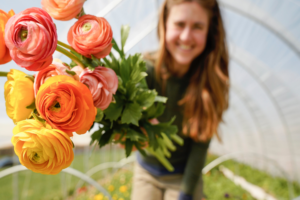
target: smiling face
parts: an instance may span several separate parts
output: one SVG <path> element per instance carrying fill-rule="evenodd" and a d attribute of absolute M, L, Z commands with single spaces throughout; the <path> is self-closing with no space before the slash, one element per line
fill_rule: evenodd
<path fill-rule="evenodd" d="M 195 2 L 185 2 L 177 5 L 172 6 L 169 13 L 166 23 L 166 33 L 165 37 L 166 45 L 167 50 L 169 51 L 172 57 L 173 61 L 173 70 L 179 74 L 183 74 L 187 72 L 191 63 L 196 57 L 202 53 L 205 48 L 206 44 L 206 40 L 209 26 L 209 17 L 205 9 Z"/>

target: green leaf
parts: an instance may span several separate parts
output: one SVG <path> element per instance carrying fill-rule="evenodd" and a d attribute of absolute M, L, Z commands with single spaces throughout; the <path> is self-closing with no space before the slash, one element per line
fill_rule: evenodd
<path fill-rule="evenodd" d="M 153 129 L 153 125 L 148 122 L 149 121 L 145 121 L 140 125 L 143 127 L 144 127 L 148 135 L 149 141 L 149 146 L 152 147 L 154 148 L 152 149 L 156 149 L 160 146 L 159 145 L 157 141 L 156 138 L 155 134 L 156 135 Z"/>
<path fill-rule="evenodd" d="M 133 141 L 132 143 L 129 139 L 126 139 L 125 145 L 126 157 L 130 156 L 132 149 L 133 145 Z"/>
<path fill-rule="evenodd" d="M 156 96 L 154 101 L 157 102 L 166 103 L 168 98 L 166 97 L 160 96 Z"/>
<path fill-rule="evenodd" d="M 142 115 L 141 111 L 141 107 L 138 104 L 134 103 L 127 103 L 125 106 L 121 119 L 121 123 L 125 123 L 129 124 L 131 123 L 137 126 L 139 126 L 139 122 L 138 122 Z"/>
<path fill-rule="evenodd" d="M 141 58 L 139 58 L 139 60 L 138 65 L 141 71 L 146 72 L 147 71 L 146 62 Z"/>
<path fill-rule="evenodd" d="M 69 70 L 64 70 L 69 74 L 74 76 L 75 75 L 77 74 L 73 71 Z"/>
<path fill-rule="evenodd" d="M 143 61 L 142 56 L 140 53 L 138 53 L 134 54 L 132 57 L 131 55 L 132 58 L 131 59 L 132 65 L 134 65 L 139 61 Z"/>
<path fill-rule="evenodd" d="M 178 130 L 177 126 L 173 125 L 169 125 L 164 123 L 160 123 L 156 125 L 153 125 L 153 129 L 155 133 L 160 136 L 162 134 L 160 133 L 164 133 L 168 136 L 169 134 L 169 136 L 173 134 L 176 134 Z M 159 133 L 161 134 L 158 134 Z"/>
<path fill-rule="evenodd" d="M 128 130 L 127 128 L 126 134 L 126 138 L 130 139 L 132 141 L 142 141 L 140 140 L 144 141 L 148 139 L 146 137 L 142 132 L 138 132 L 131 128 L 129 128 Z"/>
<path fill-rule="evenodd" d="M 114 38 L 112 40 L 113 47 L 112 45 L 113 49 L 115 49 L 120 55 L 120 57 L 123 57 L 123 53 L 118 46 Z"/>
<path fill-rule="evenodd" d="M 100 122 L 103 118 L 104 114 L 102 110 L 99 108 L 97 108 L 97 112 L 95 120 L 96 122 Z"/>
<path fill-rule="evenodd" d="M 123 81 L 121 77 L 120 76 L 116 76 L 118 77 L 118 91 L 123 94 L 125 94 L 126 93 L 126 89 L 123 85 Z"/>
<path fill-rule="evenodd" d="M 94 143 L 95 141 L 99 141 L 101 137 L 103 129 L 99 127 L 99 130 L 98 130 L 93 133 L 92 132 L 91 139 L 90 145 Z"/>
<path fill-rule="evenodd" d="M 33 111 L 36 107 L 35 104 L 35 100 L 29 105 L 25 107 L 28 109 L 33 109 Z"/>
<path fill-rule="evenodd" d="M 91 71 L 94 71 L 95 68 L 99 66 L 96 62 L 98 61 L 93 62 L 93 60 L 84 56 L 83 55 L 81 61 L 84 65 L 84 66 L 88 67 Z"/>
<path fill-rule="evenodd" d="M 134 68 L 132 72 L 130 77 L 133 82 L 137 83 L 139 82 L 148 75 L 146 72 L 142 72 L 136 68 Z"/>
<path fill-rule="evenodd" d="M 120 76 L 125 83 L 129 81 L 130 79 L 131 81 L 131 72 L 130 65 L 126 59 L 122 59 L 121 61 L 120 59 Z"/>
<path fill-rule="evenodd" d="M 109 55 L 112 61 L 112 63 L 117 62 L 119 61 L 117 60 L 112 52 L 110 52 Z"/>
<path fill-rule="evenodd" d="M 145 64 L 146 63 L 137 56 L 133 56 L 131 57 L 127 57 L 130 58 L 131 64 L 131 68 L 132 70 L 131 75 L 131 79 L 132 81 L 137 83 L 139 82 L 147 76 L 147 73 L 145 72 L 146 68 L 144 68 Z"/>
<path fill-rule="evenodd" d="M 124 102 L 118 95 L 113 96 L 115 97 L 116 103 L 111 103 L 108 108 L 104 110 L 104 113 L 106 117 L 106 119 L 108 119 L 112 121 L 115 120 L 117 120 L 121 114 L 122 110 L 123 110 Z"/>
<path fill-rule="evenodd" d="M 99 140 L 99 146 L 100 148 L 104 146 L 110 142 L 111 137 L 113 134 L 113 133 L 112 129 L 109 129 L 105 131 L 104 134 L 102 134 Z"/>
<path fill-rule="evenodd" d="M 171 125 L 175 119 L 175 115 L 169 122 L 156 124 L 157 125 L 152 125 L 152 130 L 159 136 L 161 136 L 161 132 L 162 133 L 166 134 L 166 136 L 170 137 L 170 135 L 176 134 L 178 130 L 177 126 L 173 125 Z"/>
<path fill-rule="evenodd" d="M 142 107 L 147 109 L 149 107 L 154 103 L 155 98 L 157 94 L 158 93 L 154 90 L 143 90 L 141 88 L 137 94 L 136 98 L 136 102 Z"/>
<path fill-rule="evenodd" d="M 96 70 L 94 69 L 96 68 L 90 65 L 87 66 L 89 70 L 90 69 L 92 71 Z"/>
<path fill-rule="evenodd" d="M 136 84 L 131 81 L 128 81 L 126 84 L 126 96 L 128 100 L 133 101 L 133 100 L 135 97 L 138 90 L 138 87 L 137 89 Z"/>
<path fill-rule="evenodd" d="M 103 62 L 104 61 L 106 67 L 112 68 L 112 64 L 111 63 L 107 58 L 103 58 Z"/>
<path fill-rule="evenodd" d="M 121 40 L 122 50 L 123 50 L 127 39 L 129 34 L 130 28 L 131 27 L 127 25 L 123 25 L 121 28 Z"/>
<path fill-rule="evenodd" d="M 165 107 L 162 103 L 158 102 L 153 104 L 151 104 L 153 105 L 149 107 L 146 111 L 147 116 L 149 119 L 156 118 L 163 114 Z"/>
<path fill-rule="evenodd" d="M 101 60 L 95 57 L 96 56 L 91 55 L 92 64 L 97 67 L 102 65 L 101 61 L 99 61 Z"/>
<path fill-rule="evenodd" d="M 135 142 L 133 143 L 134 145 L 137 149 L 143 156 L 147 156 L 147 155 L 144 149 L 141 149 L 145 146 L 142 146 L 142 144 L 138 142 Z"/>
<path fill-rule="evenodd" d="M 78 65 L 72 60 L 71 61 L 71 62 L 69 66 L 72 68 Z"/>
<path fill-rule="evenodd" d="M 67 67 L 71 68 L 70 65 L 64 62 L 62 64 Z"/>

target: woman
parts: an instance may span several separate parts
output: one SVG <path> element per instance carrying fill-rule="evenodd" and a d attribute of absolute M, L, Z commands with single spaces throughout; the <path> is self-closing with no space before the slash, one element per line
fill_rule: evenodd
<path fill-rule="evenodd" d="M 175 123 L 178 127 L 178 134 L 184 138 L 184 146 L 177 146 L 177 150 L 173 152 L 169 160 L 176 170 L 168 172 L 155 157 L 149 155 L 145 157 L 138 153 L 138 162 L 135 169 L 133 184 L 132 200 L 159 200 L 188 199 L 199 200 L 204 199 L 201 172 L 205 162 L 207 151 L 211 137 L 216 134 L 218 125 L 222 120 L 222 115 L 228 106 L 228 56 L 225 41 L 225 34 L 218 4 L 215 0 L 166 0 L 163 4 L 158 25 L 158 33 L 160 41 L 160 47 L 158 52 L 149 56 L 153 63 L 148 63 L 148 73 L 147 82 L 150 89 L 156 89 L 160 95 L 168 96 L 165 113 L 157 119 L 162 122 L 168 121 L 176 115 Z"/>

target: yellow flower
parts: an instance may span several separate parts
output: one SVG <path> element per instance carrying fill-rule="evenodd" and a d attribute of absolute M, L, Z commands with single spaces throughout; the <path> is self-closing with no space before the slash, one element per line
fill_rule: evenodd
<path fill-rule="evenodd" d="M 118 200 L 125 200 L 123 198 L 119 198 Z"/>
<path fill-rule="evenodd" d="M 120 192 L 125 193 L 127 191 L 127 187 L 128 186 L 124 185 L 120 187 L 119 190 Z"/>
<path fill-rule="evenodd" d="M 117 200 L 118 197 L 115 193 L 112 197 L 113 200 Z"/>
<path fill-rule="evenodd" d="M 73 146 L 72 142 L 67 134 L 57 129 L 52 129 L 47 123 L 45 126 L 40 122 L 33 119 L 29 119 L 22 121 L 18 122 L 16 126 L 13 130 L 13 136 L 11 140 L 14 146 L 14 150 L 16 154 L 19 158 L 20 163 L 29 169 L 35 172 L 45 174 L 57 174 L 63 169 L 68 167 L 72 162 L 74 157 L 73 150 Z"/>
<path fill-rule="evenodd" d="M 34 100 L 34 98 L 33 81 L 28 78 L 24 77 L 28 74 L 26 74 L 18 70 L 12 69 L 11 69 L 7 76 L 7 80 L 4 86 L 4 93 L 6 104 L 6 110 L 7 114 L 13 121 L 15 123 L 22 120 L 27 119 L 30 115 L 32 111 L 32 109 L 27 109 L 26 107 L 32 104 Z"/>
<path fill-rule="evenodd" d="M 104 197 L 103 194 L 100 193 L 100 194 L 94 196 L 94 200 L 103 200 Z"/>
<path fill-rule="evenodd" d="M 114 186 L 113 185 L 109 185 L 108 190 L 108 191 L 112 192 L 114 190 Z"/>

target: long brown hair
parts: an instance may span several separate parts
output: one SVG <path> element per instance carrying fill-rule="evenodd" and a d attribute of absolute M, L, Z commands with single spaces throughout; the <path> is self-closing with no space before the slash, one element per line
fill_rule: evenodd
<path fill-rule="evenodd" d="M 157 53 L 155 67 L 156 75 L 160 82 L 164 82 L 165 72 L 165 68 L 163 68 L 163 64 L 171 71 L 171 66 L 172 58 L 166 47 L 165 41 L 166 25 L 166 21 L 169 13 L 172 6 L 184 2 L 196 2 L 208 12 L 209 20 L 209 30 L 208 30 L 206 46 L 204 50 L 191 64 L 189 71 L 192 74 L 188 88 L 183 99 L 177 103 L 184 106 L 183 133 L 188 135 L 196 141 L 208 141 L 215 133 L 219 139 L 217 129 L 218 125 L 222 120 L 222 114 L 228 107 L 229 74 L 228 73 L 228 53 L 225 41 L 225 33 L 219 7 L 216 0 L 166 0 L 163 4 L 158 23 L 158 35 L 160 42 L 160 47 Z"/>

